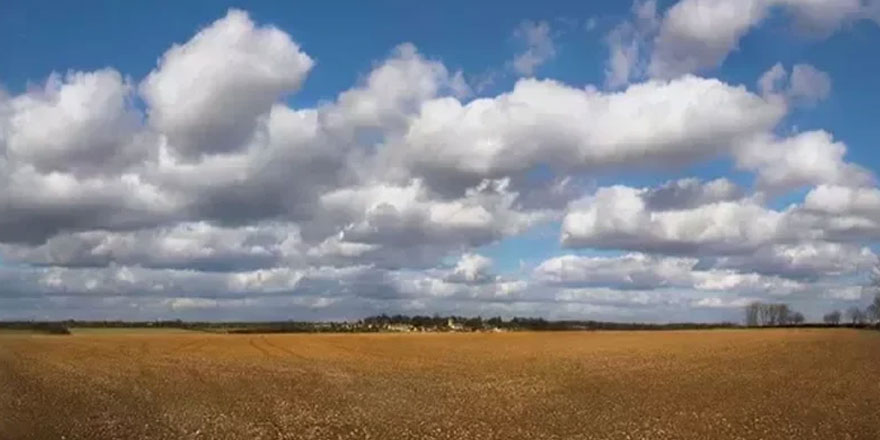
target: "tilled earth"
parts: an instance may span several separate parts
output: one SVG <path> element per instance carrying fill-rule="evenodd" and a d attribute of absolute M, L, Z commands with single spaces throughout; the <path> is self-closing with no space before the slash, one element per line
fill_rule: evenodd
<path fill-rule="evenodd" d="M 265 335 L 220 335 L 204 333 L 154 334 L 97 334 L 66 336 L 0 335 L 0 439 L 646 439 L 880 439 L 880 331 L 818 330 L 716 330 L 712 331 L 461 334 Z"/>

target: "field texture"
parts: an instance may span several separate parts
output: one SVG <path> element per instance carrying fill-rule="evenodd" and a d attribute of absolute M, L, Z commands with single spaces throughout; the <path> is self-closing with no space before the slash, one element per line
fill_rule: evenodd
<path fill-rule="evenodd" d="M 221 335 L 197 333 L 105 334 L 96 333 L 67 336 L 0 335 L 0 439 L 565 439 L 880 439 L 880 332 L 849 330 L 720 330 L 716 331 L 475 334 Z"/>

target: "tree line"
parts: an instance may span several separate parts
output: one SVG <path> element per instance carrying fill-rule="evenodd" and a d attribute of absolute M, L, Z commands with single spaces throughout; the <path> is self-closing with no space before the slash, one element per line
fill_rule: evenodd
<path fill-rule="evenodd" d="M 745 313 L 745 319 L 746 325 L 751 327 L 766 326 L 799 325 L 805 323 L 805 318 L 802 313 L 794 311 L 785 303 L 765 303 L 755 301 L 746 306 Z"/>
<path fill-rule="evenodd" d="M 845 314 L 838 310 L 833 311 L 824 315 L 823 320 L 826 324 L 833 325 L 839 325 L 844 317 L 849 324 L 856 326 L 869 324 L 873 324 L 880 328 L 880 263 L 871 270 L 869 281 L 864 288 L 875 293 L 871 303 L 864 308 L 853 306 L 847 309 Z"/>
<path fill-rule="evenodd" d="M 803 314 L 792 310 L 786 303 L 773 303 L 753 302 L 745 307 L 745 324 L 750 327 L 803 325 L 805 321 Z M 845 311 L 835 310 L 825 314 L 822 319 L 824 324 L 834 326 L 845 324 L 859 326 L 876 324 L 880 326 L 880 293 L 877 293 L 870 304 L 863 308 L 852 306 Z"/>
<path fill-rule="evenodd" d="M 844 314 L 839 310 L 835 310 L 824 315 L 823 320 L 826 324 L 833 325 L 837 325 L 841 324 L 842 320 L 846 318 L 846 322 L 853 325 L 880 324 L 880 292 L 875 294 L 872 302 L 866 308 L 861 308 L 857 306 L 849 307 Z"/>
<path fill-rule="evenodd" d="M 549 320 L 538 317 L 515 317 L 507 319 L 498 316 L 489 318 L 460 316 L 422 315 L 411 316 L 399 314 L 393 315 L 381 314 L 356 321 L 342 322 L 279 321 L 271 322 L 199 322 L 176 320 L 150 321 L 83 321 L 71 320 L 47 322 L 41 321 L 12 321 L 0 322 L 0 329 L 26 329 L 45 333 L 68 334 L 68 328 L 170 328 L 221 333 L 331 333 L 401 331 L 550 331 L 583 330 L 660 330 L 730 328 L 737 327 L 737 323 L 671 323 L 659 324 L 597 321 L 593 320 Z"/>

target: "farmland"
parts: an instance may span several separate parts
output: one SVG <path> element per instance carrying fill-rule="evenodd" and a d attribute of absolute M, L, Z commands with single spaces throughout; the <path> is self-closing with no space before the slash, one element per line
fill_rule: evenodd
<path fill-rule="evenodd" d="M 880 332 L 848 329 L 766 329 L 635 332 L 532 332 L 447 334 L 325 334 L 227 335 L 196 332 L 76 332 L 71 336 L 30 335 L 17 332 L 0 335 L 0 439 L 129 439 L 488 439 L 492 438 L 553 439 L 880 439 Z"/>

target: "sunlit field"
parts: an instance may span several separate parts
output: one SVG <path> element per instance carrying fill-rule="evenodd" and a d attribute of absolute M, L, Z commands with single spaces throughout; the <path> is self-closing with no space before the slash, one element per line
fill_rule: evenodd
<path fill-rule="evenodd" d="M 787 439 L 880 438 L 880 331 L 791 329 L 658 332 L 598 332 L 467 334 L 229 335 L 197 333 L 82 333 L 67 337 L 8 333 L 0 336 L 0 439 L 207 438 L 230 439 L 486 439 L 490 438 L 555 439 Z"/>

